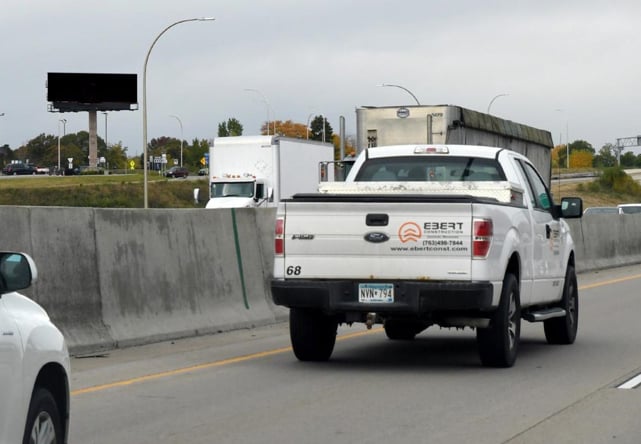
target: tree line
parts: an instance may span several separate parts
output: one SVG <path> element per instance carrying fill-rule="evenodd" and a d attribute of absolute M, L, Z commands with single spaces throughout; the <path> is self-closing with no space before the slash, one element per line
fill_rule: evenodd
<path fill-rule="evenodd" d="M 589 142 L 582 140 L 577 140 L 567 145 L 556 145 L 552 151 L 552 166 L 555 168 L 568 168 L 607 168 L 617 166 L 624 168 L 641 168 L 641 155 L 636 155 L 631 151 L 621 152 L 619 158 L 620 165 L 617 162 L 617 147 L 612 144 L 606 144 L 597 152 Z M 568 152 L 570 157 L 568 162 Z"/>
<path fill-rule="evenodd" d="M 67 134 L 58 139 L 57 135 L 42 133 L 13 151 L 8 145 L 0 146 L 0 165 L 3 166 L 14 161 L 21 161 L 52 168 L 58 166 L 58 154 L 60 150 L 60 164 L 63 169 L 68 166 L 67 158 L 73 158 L 73 166 L 87 165 L 89 153 L 89 134 L 86 130 Z M 288 120 L 284 121 L 278 120 L 262 123 L 261 135 L 276 134 L 288 137 L 323 141 L 334 144 L 336 159 L 339 155 L 339 136 L 333 133 L 332 125 L 322 116 L 316 116 L 308 125 Z M 107 145 L 104 139 L 97 135 L 98 159 L 104 158 L 105 162 L 101 166 L 111 169 L 130 169 L 130 161 L 134 161 L 136 170 L 143 167 L 143 155 L 129 156 L 126 148 L 120 142 Z M 181 159 L 181 140 L 173 137 L 162 136 L 149 140 L 147 149 L 148 157 L 159 157 L 164 154 L 170 166 Z M 182 140 L 182 153 L 183 165 L 191 169 L 202 168 L 202 161 L 212 142 L 211 140 L 194 138 L 191 142 Z M 218 124 L 217 137 L 236 136 L 243 135 L 243 125 L 234 117 Z M 348 140 L 345 150 L 346 154 L 355 153 L 355 146 Z"/>
<path fill-rule="evenodd" d="M 0 165 L 5 165 L 14 161 L 26 162 L 40 166 L 54 168 L 60 163 L 61 169 L 65 169 L 68 165 L 68 159 L 73 158 L 73 167 L 88 165 L 89 161 L 89 134 L 86 130 L 67 134 L 58 140 L 58 136 L 43 133 L 30 140 L 25 144 L 14 150 L 6 145 L 0 147 Z M 121 142 L 107 145 L 101 137 L 97 135 L 97 153 L 99 159 L 105 159 L 99 166 L 111 169 L 130 169 L 130 163 L 133 159 L 136 168 L 141 168 L 143 161 L 143 155 L 137 156 L 128 156 L 127 147 L 123 147 Z M 179 139 L 167 137 L 159 137 L 151 140 L 148 145 L 148 156 L 156 156 L 167 155 L 168 160 L 180 159 L 181 143 Z M 183 140 L 183 165 L 197 167 L 204 155 L 209 149 L 209 143 L 205 140 L 194 139 L 191 143 Z"/>

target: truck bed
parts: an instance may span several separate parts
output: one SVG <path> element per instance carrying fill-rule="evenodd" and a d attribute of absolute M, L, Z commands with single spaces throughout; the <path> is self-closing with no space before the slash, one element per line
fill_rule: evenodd
<path fill-rule="evenodd" d="M 319 193 L 336 196 L 345 195 L 384 195 L 401 196 L 405 195 L 435 197 L 444 197 L 449 200 L 459 196 L 467 198 L 493 199 L 498 202 L 522 205 L 523 189 L 516 184 L 505 181 L 450 181 L 418 182 L 413 181 L 401 182 L 364 182 L 322 183 L 319 188 Z"/>

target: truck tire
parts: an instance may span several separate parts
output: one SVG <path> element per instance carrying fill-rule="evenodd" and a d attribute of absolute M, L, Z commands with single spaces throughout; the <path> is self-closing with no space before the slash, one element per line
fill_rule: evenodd
<path fill-rule="evenodd" d="M 389 340 L 412 340 L 416 338 L 414 337 L 425 329 L 425 328 L 422 324 L 406 320 L 391 319 L 393 320 L 386 320 L 384 324 L 384 330 Z"/>
<path fill-rule="evenodd" d="M 332 353 L 336 339 L 338 323 L 335 318 L 325 315 L 320 310 L 315 310 L 296 308 L 290 308 L 290 336 L 293 350 L 296 357 L 301 361 L 328 361 Z"/>
<path fill-rule="evenodd" d="M 520 340 L 520 326 L 521 315 L 519 285 L 516 277 L 509 272 L 504 278 L 499 307 L 493 315 L 489 327 L 477 329 L 477 345 L 481 361 L 484 366 L 499 367 L 510 367 L 514 365 L 517 356 Z"/>
<path fill-rule="evenodd" d="M 51 393 L 46 389 L 37 387 L 34 391 L 30 403 L 23 439 L 23 444 L 40 443 L 46 444 L 63 443 L 63 426 L 57 405 Z"/>
<path fill-rule="evenodd" d="M 561 307 L 566 310 L 566 315 L 563 317 L 554 318 L 544 321 L 544 328 L 546 339 L 549 344 L 573 344 L 576 338 L 578 327 L 578 312 L 579 306 L 577 282 L 575 270 L 573 266 L 569 265 L 566 272 Z"/>

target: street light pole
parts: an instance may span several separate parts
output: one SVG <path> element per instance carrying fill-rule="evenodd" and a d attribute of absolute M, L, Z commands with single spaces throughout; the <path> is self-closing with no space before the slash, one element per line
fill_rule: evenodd
<path fill-rule="evenodd" d="M 159 33 L 152 43 L 146 55 L 143 70 L 143 161 L 144 203 L 144 208 L 148 209 L 148 160 L 147 137 L 147 111 L 146 88 L 146 77 L 148 61 L 152 50 L 159 38 L 170 29 L 175 26 L 182 23 L 196 21 L 212 21 L 216 18 L 208 17 L 203 18 L 193 18 L 176 21 L 165 28 Z"/>
<path fill-rule="evenodd" d="M 566 167 L 569 171 L 570 163 L 570 159 L 569 140 L 569 129 L 568 131 L 569 125 L 569 120 L 566 116 Z M 562 109 L 556 109 L 555 111 L 561 112 L 565 113 L 566 112 Z"/>
<path fill-rule="evenodd" d="M 378 85 L 376 86 L 383 87 L 394 87 L 399 88 L 409 93 L 416 102 L 416 104 L 420 106 L 420 102 L 419 101 L 413 93 L 408 89 L 400 85 L 390 84 L 383 83 L 383 84 Z"/>
<path fill-rule="evenodd" d="M 260 95 L 262 98 L 263 104 L 264 102 L 266 106 L 267 116 L 267 135 L 269 135 L 270 131 L 270 106 L 269 102 L 265 96 L 260 90 L 247 88 L 246 87 L 245 91 L 254 92 Z M 275 133 L 275 126 L 274 128 L 274 135 Z"/>
<path fill-rule="evenodd" d="M 490 114 L 490 110 L 492 105 L 494 101 L 500 97 L 507 96 L 509 96 L 509 94 L 499 94 L 492 98 L 492 99 L 489 103 L 487 109 L 487 114 Z"/>
<path fill-rule="evenodd" d="M 567 118 L 566 121 L 566 147 L 567 167 L 568 171 L 570 167 L 570 158 L 569 139 L 569 128 L 568 130 L 569 124 Z"/>
<path fill-rule="evenodd" d="M 310 121 L 313 114 L 314 113 L 310 113 L 307 120 L 306 135 L 306 139 L 309 139 L 309 131 Z"/>
<path fill-rule="evenodd" d="M 182 168 L 183 164 L 183 126 L 181 121 L 179 117 L 175 115 L 171 115 L 168 117 L 172 117 L 174 118 L 178 121 L 180 128 L 181 132 L 180 149 L 180 165 Z"/>

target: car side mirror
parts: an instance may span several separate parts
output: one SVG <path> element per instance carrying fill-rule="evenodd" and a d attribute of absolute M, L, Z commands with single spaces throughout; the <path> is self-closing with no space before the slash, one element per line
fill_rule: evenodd
<path fill-rule="evenodd" d="M 27 255 L 22 253 L 6 252 L 0 253 L 0 294 L 21 290 L 29 287 L 37 279 L 37 269 L 33 260 Z"/>

